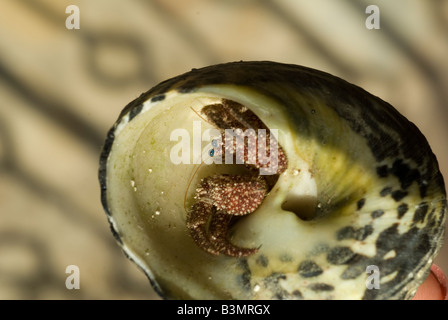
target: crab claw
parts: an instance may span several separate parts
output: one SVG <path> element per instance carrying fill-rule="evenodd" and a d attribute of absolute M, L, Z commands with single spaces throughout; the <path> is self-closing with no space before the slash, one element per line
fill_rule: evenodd
<path fill-rule="evenodd" d="M 190 231 L 191 237 L 199 247 L 209 253 L 216 255 L 223 254 L 228 256 L 237 257 L 252 255 L 259 250 L 255 248 L 241 248 L 232 244 L 228 239 L 228 229 L 233 216 L 242 216 L 253 212 L 260 206 L 267 192 L 267 185 L 265 180 L 259 177 L 251 176 L 214 175 L 201 180 L 201 186 L 197 190 L 196 197 L 197 201 L 193 206 L 187 217 L 187 227 Z"/>

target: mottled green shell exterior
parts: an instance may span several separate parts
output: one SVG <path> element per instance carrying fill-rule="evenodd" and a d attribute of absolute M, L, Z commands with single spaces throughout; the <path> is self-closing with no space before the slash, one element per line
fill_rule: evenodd
<path fill-rule="evenodd" d="M 196 69 L 161 83 L 127 105 L 108 135 L 101 158 L 99 175 L 102 191 L 102 201 L 116 238 L 128 256 L 144 270 L 156 290 L 166 298 L 271 299 L 344 299 L 353 297 L 344 292 L 359 291 L 355 296 L 361 299 L 410 299 L 428 274 L 430 266 L 442 243 L 446 213 L 446 194 L 443 180 L 436 159 L 425 138 L 416 127 L 390 105 L 360 88 L 330 74 L 300 66 L 267 62 L 236 62 Z M 240 291 L 235 293 L 223 283 L 216 284 L 220 289 L 203 289 L 209 296 L 196 295 L 187 287 L 199 280 L 192 272 L 183 285 L 176 286 L 162 279 L 162 271 L 154 270 L 150 260 L 133 248 L 116 217 L 121 214 L 110 204 L 109 183 L 115 183 L 109 169 L 110 156 L 120 131 L 145 112 L 151 112 L 151 106 L 175 96 L 202 93 L 224 93 L 226 99 L 233 99 L 244 105 L 252 101 L 267 101 L 268 105 L 255 104 L 259 110 L 253 110 L 270 128 L 279 127 L 286 135 L 285 142 L 280 141 L 291 160 L 297 153 L 309 166 L 309 171 L 317 186 L 317 212 L 311 221 L 298 221 L 313 240 L 309 243 L 286 243 L 280 248 L 262 244 L 259 254 L 247 258 L 211 257 L 215 266 L 221 263 L 232 263 L 233 268 L 228 268 L 232 286 L 240 286 Z M 380 289 L 368 289 L 364 284 L 367 277 L 366 268 L 371 265 L 378 266 L 382 280 Z M 241 224 L 248 225 L 258 218 L 255 214 Z M 197 253 L 203 259 L 208 259 L 207 254 Z M 300 252 L 298 259 L 290 252 Z M 241 96 L 248 96 L 247 101 L 242 101 Z M 286 230 L 276 230 L 280 235 Z M 324 231 L 326 236 L 319 240 Z"/>

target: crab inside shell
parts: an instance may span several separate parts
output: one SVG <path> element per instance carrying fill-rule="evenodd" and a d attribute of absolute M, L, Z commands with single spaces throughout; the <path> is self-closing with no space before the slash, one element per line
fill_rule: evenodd
<path fill-rule="evenodd" d="M 103 202 L 114 233 L 126 254 L 144 270 L 156 290 L 164 297 L 182 299 L 367 299 L 410 298 L 423 280 L 440 245 L 446 208 L 445 192 L 436 161 L 422 135 L 389 105 L 359 88 L 324 73 L 300 67 L 265 62 L 228 64 L 197 70 L 159 85 L 127 106 L 110 132 L 101 159 L 100 179 L 103 190 Z M 243 257 L 209 254 L 193 240 L 186 225 L 188 209 L 194 205 L 196 188 L 204 178 L 216 175 L 248 175 L 248 169 L 242 164 L 203 164 L 204 154 L 208 156 L 213 137 L 203 135 L 206 130 L 217 128 L 200 113 L 205 106 L 222 103 L 224 98 L 249 108 L 269 129 L 278 129 L 278 141 L 288 159 L 288 168 L 278 176 L 263 201 L 254 212 L 232 221 L 226 236 L 231 243 L 242 248 L 258 248 L 256 253 Z M 381 290 L 371 290 L 366 285 L 368 265 L 376 265 L 380 272 Z M 185 161 L 177 164 L 181 152 Z"/>

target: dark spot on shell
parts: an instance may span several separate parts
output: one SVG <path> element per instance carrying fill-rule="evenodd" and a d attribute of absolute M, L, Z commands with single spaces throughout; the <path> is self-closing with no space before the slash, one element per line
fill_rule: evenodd
<path fill-rule="evenodd" d="M 315 283 L 311 284 L 307 287 L 314 291 L 333 291 L 334 289 L 334 287 L 328 284 L 322 283 Z"/>
<path fill-rule="evenodd" d="M 408 192 L 400 190 L 397 190 L 392 192 L 392 197 L 396 202 L 397 200 L 397 202 L 401 200 L 406 196 L 408 195 Z"/>
<path fill-rule="evenodd" d="M 360 199 L 357 203 L 357 210 L 363 209 L 362 208 L 364 205 L 366 200 L 364 199 L 366 198 L 364 198 Z"/>
<path fill-rule="evenodd" d="M 428 216 L 427 223 L 428 228 L 430 228 L 432 229 L 435 225 L 437 221 L 436 222 L 435 208 L 433 208 Z"/>
<path fill-rule="evenodd" d="M 280 292 L 276 292 L 274 296 L 273 295 L 274 299 L 279 300 L 286 300 L 287 298 L 287 294 L 286 290 L 284 290 Z"/>
<path fill-rule="evenodd" d="M 378 253 L 381 257 L 391 250 L 394 249 L 395 243 L 397 241 L 398 235 L 398 223 L 395 223 L 390 227 L 382 232 L 380 234 L 376 242 L 377 251 L 378 250 L 382 251 L 382 253 L 378 252 Z"/>
<path fill-rule="evenodd" d="M 131 110 L 129 114 L 129 121 L 130 121 L 136 116 L 140 113 L 143 107 L 143 104 L 139 104 L 141 105 L 136 106 L 133 108 Z"/>
<path fill-rule="evenodd" d="M 303 296 L 299 290 L 294 290 L 292 293 L 293 296 L 297 299 L 303 299 Z"/>
<path fill-rule="evenodd" d="M 165 94 L 159 94 L 161 95 L 157 95 L 152 98 L 151 97 L 151 102 L 154 102 L 163 101 L 165 98 L 166 97 Z"/>
<path fill-rule="evenodd" d="M 329 251 L 329 246 L 326 244 L 320 243 L 316 245 L 311 249 L 310 254 L 314 256 L 324 253 L 325 253 Z"/>
<path fill-rule="evenodd" d="M 301 276 L 305 278 L 307 278 L 314 277 L 319 275 L 323 272 L 321 268 L 314 262 L 310 260 L 307 260 L 302 262 L 299 266 L 298 271 Z"/>
<path fill-rule="evenodd" d="M 408 210 L 408 205 L 406 204 L 401 204 L 397 209 L 398 213 L 398 217 L 400 220 L 403 216 Z"/>
<path fill-rule="evenodd" d="M 415 211 L 413 218 L 413 223 L 423 222 L 425 217 L 428 210 L 428 204 L 425 202 L 421 202 L 418 207 Z"/>
<path fill-rule="evenodd" d="M 256 263 L 263 267 L 267 267 L 269 263 L 269 262 L 268 258 L 264 255 L 261 254 L 256 260 Z"/>
<path fill-rule="evenodd" d="M 368 289 L 366 288 L 365 292 L 362 298 L 362 300 L 373 300 L 377 297 L 378 293 L 376 292 L 379 290 L 372 289 Z"/>
<path fill-rule="evenodd" d="M 384 211 L 382 210 L 376 210 L 371 213 L 371 217 L 374 219 L 381 217 L 384 213 Z"/>
<path fill-rule="evenodd" d="M 380 196 L 382 197 L 386 196 L 392 192 L 392 188 L 390 187 L 386 187 L 380 191 Z"/>
<path fill-rule="evenodd" d="M 383 178 L 388 176 L 388 166 L 386 165 L 382 165 L 384 166 L 377 167 L 377 173 L 380 178 Z"/>
<path fill-rule="evenodd" d="M 190 93 L 194 91 L 195 87 L 193 86 L 186 86 L 184 87 L 179 87 L 178 90 L 179 93 L 184 94 Z"/>
<path fill-rule="evenodd" d="M 331 264 L 340 265 L 345 264 L 349 264 L 351 260 L 355 259 L 358 255 L 352 251 L 352 250 L 347 247 L 336 247 L 332 249 L 331 249 L 329 253 L 327 255 L 327 259 Z"/>
<path fill-rule="evenodd" d="M 286 254 L 281 254 L 279 258 L 281 262 L 289 262 L 293 261 L 293 259 L 290 255 Z"/>
<path fill-rule="evenodd" d="M 345 227 L 340 229 L 336 234 L 337 240 L 351 239 L 355 239 L 361 241 L 365 240 L 369 235 L 373 233 L 373 227 L 370 225 L 366 225 L 366 226 L 356 229 L 350 226 Z"/>
<path fill-rule="evenodd" d="M 283 280 L 287 278 L 285 274 L 283 273 L 274 272 L 269 275 L 269 276 L 265 278 L 265 281 L 269 282 L 273 282 L 277 283 L 280 281 L 278 280 Z"/>
<path fill-rule="evenodd" d="M 418 182 L 420 193 L 421 198 L 422 198 L 426 197 L 428 185 L 427 181 L 423 179 L 420 179 L 419 184 Z"/>
<path fill-rule="evenodd" d="M 365 272 L 368 261 L 364 256 L 359 262 L 352 265 L 348 266 L 341 276 L 341 278 L 346 280 L 349 279 L 355 279 Z"/>
<path fill-rule="evenodd" d="M 121 121 L 124 116 L 133 112 L 137 114 L 141 111 L 142 108 L 144 103 L 149 99 L 147 98 L 153 94 L 153 93 L 149 91 L 141 94 L 139 97 L 127 104 L 120 114 L 119 119 L 116 124 Z M 129 118 L 132 120 L 133 116 Z"/>
<path fill-rule="evenodd" d="M 270 275 L 263 280 L 265 281 L 263 281 L 266 286 L 268 290 L 275 293 L 273 297 L 275 299 L 283 300 L 286 299 L 291 298 L 292 295 L 280 286 L 279 281 L 287 279 L 286 275 L 282 273 L 277 273 L 275 272 Z"/>
<path fill-rule="evenodd" d="M 391 170 L 392 174 L 396 176 L 400 181 L 402 190 L 405 190 L 411 185 L 413 181 L 418 181 L 420 178 L 420 174 L 418 170 L 414 169 L 410 169 L 409 165 L 405 164 L 401 159 L 399 159 L 394 162 Z"/>
<path fill-rule="evenodd" d="M 371 225 L 367 225 L 357 230 L 356 235 L 356 240 L 362 241 L 366 239 L 367 237 L 373 233 L 373 228 Z"/>
<path fill-rule="evenodd" d="M 355 238 L 356 231 L 355 230 L 352 226 L 346 226 L 348 227 L 344 227 L 339 230 L 338 229 L 336 236 L 338 241 L 339 240 L 350 239 Z"/>
<path fill-rule="evenodd" d="M 251 272 L 248 264 L 247 259 L 240 259 L 239 262 L 239 266 L 243 271 L 243 273 L 238 276 L 237 281 L 237 282 L 241 284 L 241 287 L 248 291 L 251 290 Z"/>

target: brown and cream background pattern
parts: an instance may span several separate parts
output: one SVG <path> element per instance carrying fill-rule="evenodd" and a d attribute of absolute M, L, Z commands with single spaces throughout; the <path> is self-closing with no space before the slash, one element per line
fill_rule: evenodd
<path fill-rule="evenodd" d="M 148 299 L 157 298 L 144 274 L 126 259 L 113 238 L 100 202 L 100 191 L 97 175 L 99 156 L 106 133 L 126 104 L 159 82 L 194 68 L 222 62 L 245 60 L 268 60 L 303 65 L 331 73 L 360 86 L 390 103 L 418 127 L 425 135 L 438 159 L 446 184 L 448 175 L 448 24 L 448 0 L 398 0 L 392 1 L 308 0 L 189 0 L 185 1 L 169 0 L 2 0 L 0 7 L 0 299 Z M 80 290 L 68 290 L 65 285 L 67 265 L 77 265 L 80 270 Z M 380 30 L 366 29 L 366 6 L 376 4 L 380 10 Z M 68 30 L 65 25 L 68 5 L 77 5 L 80 11 L 80 29 Z M 446 244 L 435 262 L 448 274 L 448 248 Z"/>

